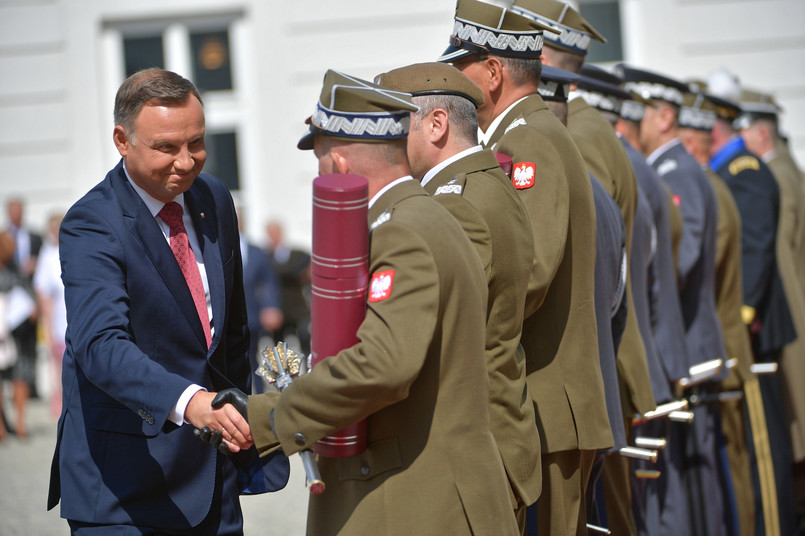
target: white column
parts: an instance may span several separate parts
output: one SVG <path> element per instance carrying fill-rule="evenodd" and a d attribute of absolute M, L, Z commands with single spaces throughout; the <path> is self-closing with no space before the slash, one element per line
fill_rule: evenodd
<path fill-rule="evenodd" d="M 193 81 L 192 62 L 192 51 L 190 46 L 189 33 L 185 25 L 176 23 L 168 26 L 163 35 L 163 40 L 165 63 L 165 68 Z"/>

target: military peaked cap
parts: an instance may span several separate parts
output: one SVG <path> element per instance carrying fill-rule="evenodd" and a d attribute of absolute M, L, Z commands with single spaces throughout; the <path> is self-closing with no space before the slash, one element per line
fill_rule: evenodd
<path fill-rule="evenodd" d="M 450 45 L 437 61 L 451 63 L 470 55 L 489 54 L 506 57 L 531 59 L 540 57 L 543 44 L 543 31 L 553 32 L 555 30 L 529 18 L 521 16 L 506 8 L 477 0 L 458 0 L 454 20 L 454 29 L 450 39 Z"/>
<path fill-rule="evenodd" d="M 587 21 L 582 17 L 580 13 L 564 2 L 559 0 L 515 0 L 512 10 L 527 17 L 551 27 L 562 33 L 545 33 L 545 45 L 580 55 L 586 55 L 593 39 L 606 44 L 606 39 Z"/>
<path fill-rule="evenodd" d="M 364 80 L 331 70 L 324 75 L 323 87 L 313 115 L 308 118 L 309 130 L 299 141 L 298 148 L 308 150 L 313 148 L 313 136 L 317 134 L 361 142 L 380 142 L 404 138 L 408 135 L 410 124 L 410 112 L 419 110 L 413 103 L 409 94 L 390 90 Z"/>
<path fill-rule="evenodd" d="M 375 82 L 385 88 L 410 94 L 414 97 L 429 95 L 450 95 L 462 97 L 472 102 L 476 108 L 484 102 L 483 93 L 467 76 L 453 66 L 446 63 L 432 62 L 416 64 L 396 69 L 379 75 L 375 78 Z"/>
<path fill-rule="evenodd" d="M 546 101 L 567 102 L 570 91 L 570 85 L 577 83 L 580 76 L 572 72 L 545 65 L 542 68 L 538 93 Z"/>
<path fill-rule="evenodd" d="M 591 106 L 601 111 L 608 112 L 620 115 L 623 102 L 632 99 L 632 93 L 622 88 L 623 79 L 616 74 L 610 73 L 599 67 L 591 65 L 585 65 L 580 72 L 580 79 L 575 93 L 582 98 Z"/>
<path fill-rule="evenodd" d="M 614 72 L 622 77 L 625 81 L 624 88 L 633 91 L 645 99 L 653 99 L 662 100 L 678 106 L 683 105 L 684 95 L 689 89 L 685 83 L 657 73 L 632 67 L 622 63 L 615 65 Z"/>

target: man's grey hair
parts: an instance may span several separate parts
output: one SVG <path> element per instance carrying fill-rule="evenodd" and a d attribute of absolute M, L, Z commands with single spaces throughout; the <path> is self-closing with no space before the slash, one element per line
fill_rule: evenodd
<path fill-rule="evenodd" d="M 508 72 L 511 79 L 516 86 L 522 86 L 528 84 L 532 84 L 538 87 L 541 75 L 542 67 L 542 61 L 538 58 L 521 58 L 497 57 L 501 63 Z"/>
<path fill-rule="evenodd" d="M 449 126 L 454 133 L 458 142 L 468 146 L 475 146 L 478 142 L 478 119 L 476 107 L 471 101 L 463 97 L 455 95 L 440 95 L 431 95 L 415 96 L 412 101 L 420 108 L 418 112 L 412 113 L 412 129 L 418 129 L 423 118 L 436 109 L 444 109 L 448 115 Z"/>
<path fill-rule="evenodd" d="M 136 119 L 143 107 L 151 103 L 164 106 L 179 106 L 185 104 L 192 94 L 203 105 L 199 92 L 192 82 L 173 72 L 158 68 L 149 68 L 137 72 L 128 77 L 119 88 L 116 95 L 114 109 L 114 117 L 115 125 L 121 125 L 132 142 L 134 142 L 134 126 Z"/>

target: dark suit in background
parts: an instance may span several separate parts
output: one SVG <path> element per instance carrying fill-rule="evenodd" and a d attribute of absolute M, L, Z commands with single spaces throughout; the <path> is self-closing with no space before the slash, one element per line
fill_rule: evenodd
<path fill-rule="evenodd" d="M 309 300 L 310 268 L 311 258 L 309 254 L 301 250 L 288 248 L 282 240 L 282 228 L 274 222 L 269 224 L 268 231 L 271 238 L 271 243 L 268 256 L 275 273 L 279 278 L 281 286 L 281 300 L 284 318 L 283 325 L 274 335 L 274 341 L 282 341 L 290 334 L 296 335 L 300 343 L 299 350 L 305 354 L 310 353 L 310 313 Z"/>
<path fill-rule="evenodd" d="M 618 456 L 618 450 L 627 446 L 627 442 L 616 363 L 617 350 L 625 327 L 627 309 L 625 293 L 626 285 L 627 260 L 625 246 L 626 234 L 621 213 L 615 201 L 597 180 L 591 176 L 591 182 L 596 211 L 595 305 L 599 353 L 599 358 L 604 385 L 608 418 L 612 432 L 614 445 L 609 451 L 600 451 L 596 455 L 586 494 L 587 518 L 590 523 L 603 525 L 604 505 L 596 501 L 598 496 L 599 480 L 603 467 L 605 455 Z"/>
<path fill-rule="evenodd" d="M 260 338 L 264 331 L 261 321 L 261 311 L 268 309 L 281 309 L 281 289 L 279 280 L 264 250 L 247 242 L 242 237 L 241 242 L 241 248 L 243 259 L 243 281 L 250 339 L 250 346 L 249 355 L 255 368 L 259 365 L 259 361 L 261 348 L 257 348 Z M 264 392 L 264 381 L 259 378 L 252 378 L 256 394 Z"/>

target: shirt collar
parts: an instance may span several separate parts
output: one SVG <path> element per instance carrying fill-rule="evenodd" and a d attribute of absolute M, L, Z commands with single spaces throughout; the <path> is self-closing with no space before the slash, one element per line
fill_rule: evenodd
<path fill-rule="evenodd" d="M 136 192 L 143 201 L 148 209 L 155 218 L 166 203 L 163 202 L 155 198 L 149 194 L 141 187 L 134 183 L 126 168 L 125 161 L 123 163 L 123 168 L 127 179 Z M 177 202 L 182 208 L 184 215 L 185 213 L 184 192 L 174 197 L 173 201 Z"/>
<path fill-rule="evenodd" d="M 397 179 L 383 187 L 382 189 L 375 194 L 369 202 L 368 207 L 371 209 L 375 202 L 386 192 L 395 186 L 405 181 L 410 180 L 414 180 L 411 175 L 408 175 Z"/>
<path fill-rule="evenodd" d="M 438 173 L 452 163 L 484 149 L 481 145 L 477 145 L 466 149 L 446 159 L 438 164 L 425 174 L 421 182 L 422 186 L 424 186 Z"/>
<path fill-rule="evenodd" d="M 500 114 L 496 117 L 485 132 L 479 129 L 479 140 L 484 146 L 488 145 L 489 141 L 503 120 L 512 109 L 518 104 L 529 96 L 529 94 L 516 101 L 509 106 Z"/>

